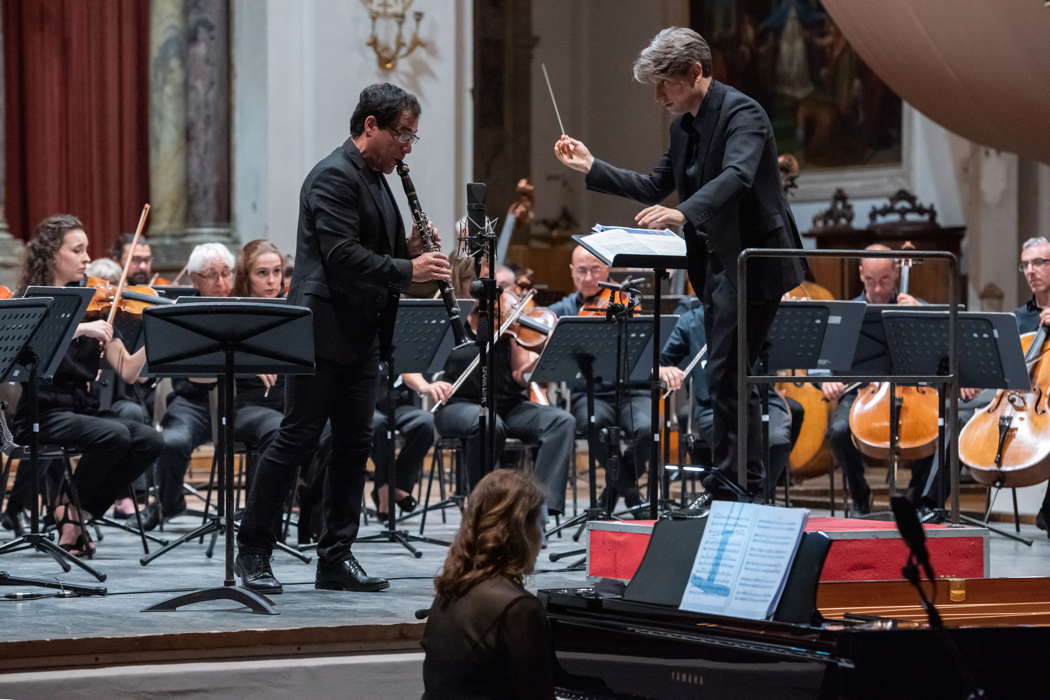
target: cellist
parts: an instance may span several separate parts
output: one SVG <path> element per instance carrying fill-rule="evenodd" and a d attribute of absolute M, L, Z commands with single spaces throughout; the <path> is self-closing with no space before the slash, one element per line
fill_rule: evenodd
<path fill-rule="evenodd" d="M 870 514 L 872 497 L 870 488 L 864 476 L 864 463 L 860 452 L 853 442 L 849 424 L 850 410 L 856 397 L 856 391 L 845 393 L 846 385 L 839 382 L 820 383 L 824 397 L 829 400 L 840 400 L 829 427 L 829 437 L 836 461 L 840 466 L 853 502 L 854 512 L 858 514 Z M 864 288 L 863 292 L 851 301 L 864 301 L 869 304 L 898 304 L 904 306 L 918 306 L 923 303 L 909 294 L 900 294 L 899 289 L 900 273 L 895 260 L 888 258 L 863 258 L 859 266 L 859 276 Z M 926 457 L 912 463 L 908 495 L 913 502 L 918 503 L 932 462 L 932 457 Z M 890 250 L 887 246 L 880 244 L 871 244 L 865 250 Z"/>
<path fill-rule="evenodd" d="M 1017 321 L 1018 329 L 1021 334 L 1036 332 L 1040 326 L 1050 326 L 1050 239 L 1042 236 L 1027 239 L 1022 245 L 1018 269 L 1024 276 L 1032 295 L 1026 303 L 1014 310 Z M 1036 525 L 1043 530 L 1048 530 L 1048 519 L 1050 519 L 1050 483 L 1049 483 L 1036 519 Z"/>

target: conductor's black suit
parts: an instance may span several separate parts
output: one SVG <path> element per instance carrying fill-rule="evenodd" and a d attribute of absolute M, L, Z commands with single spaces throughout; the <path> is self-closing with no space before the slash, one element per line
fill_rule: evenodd
<path fill-rule="evenodd" d="M 770 121 L 759 103 L 732 88 L 713 80 L 695 118 L 690 113 L 674 119 L 670 131 L 670 147 L 649 175 L 622 169 L 596 159 L 585 180 L 589 190 L 624 196 L 651 206 L 676 191 L 680 201 L 676 208 L 684 214 L 690 281 L 704 302 L 709 361 L 707 368 L 714 414 L 713 464 L 735 479 L 737 440 L 737 255 L 745 248 L 802 248 L 797 228 L 780 186 L 776 146 Z M 748 287 L 742 298 L 747 301 L 749 359 L 752 366 L 760 353 L 782 294 L 802 282 L 802 264 L 797 260 L 763 259 L 749 264 Z M 756 389 L 750 396 L 752 434 L 749 441 L 749 475 L 760 476 L 759 447 L 760 408 Z"/>
<path fill-rule="evenodd" d="M 324 527 L 318 547 L 319 556 L 330 563 L 346 557 L 357 534 L 371 438 L 371 421 L 377 385 L 378 358 L 389 350 L 400 291 L 411 282 L 412 268 L 406 248 L 404 227 L 385 178 L 368 167 L 352 140 L 348 140 L 315 166 L 301 188 L 295 265 L 287 302 L 308 307 L 313 311 L 317 374 L 287 377 L 286 412 L 277 435 L 260 459 L 238 540 L 242 553 L 270 554 L 281 510 L 299 465 L 304 464 L 315 449 L 325 422 L 332 420 L 333 452 L 324 487 Z"/>

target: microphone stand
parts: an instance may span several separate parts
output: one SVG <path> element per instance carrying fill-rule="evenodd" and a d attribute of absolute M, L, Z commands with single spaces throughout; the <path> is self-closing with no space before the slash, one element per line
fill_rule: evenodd
<path fill-rule="evenodd" d="M 493 331 L 500 318 L 496 307 L 499 292 L 494 276 L 495 272 L 496 238 L 493 228 L 485 216 L 485 185 L 481 183 L 467 183 L 467 221 L 470 252 L 474 259 L 475 280 L 471 284 L 470 295 L 478 300 L 478 326 L 475 341 L 478 347 L 481 389 L 480 393 L 479 420 L 480 452 L 482 457 L 481 477 L 496 468 L 499 456 L 496 452 L 496 425 L 498 420 L 494 381 L 493 346 L 497 340 Z M 489 261 L 487 277 L 482 276 L 482 262 L 485 258 Z"/>

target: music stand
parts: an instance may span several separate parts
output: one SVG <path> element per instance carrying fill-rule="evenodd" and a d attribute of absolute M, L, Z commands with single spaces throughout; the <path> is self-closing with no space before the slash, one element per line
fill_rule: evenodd
<path fill-rule="evenodd" d="M 566 316 L 559 318 L 529 379 L 538 383 L 561 382 L 575 383 L 581 377 L 585 380 L 588 422 L 587 430 L 589 471 L 588 477 L 589 507 L 578 515 L 561 523 L 547 533 L 548 537 L 572 526 L 580 526 L 573 539 L 578 541 L 582 529 L 589 520 L 609 520 L 611 507 L 615 497 L 615 474 L 610 476 L 607 464 L 607 502 L 599 504 L 597 493 L 597 468 L 595 447 L 598 443 L 597 427 L 594 418 L 594 388 L 597 381 L 602 379 L 615 381 L 617 376 L 617 353 L 602 353 L 602 349 L 618 343 L 622 328 L 625 341 L 626 366 L 632 367 L 637 363 L 652 335 L 654 323 L 647 317 L 626 318 L 622 323 L 610 323 L 603 317 Z M 576 550 L 551 555 L 551 561 L 580 554 L 586 550 Z M 619 448 L 615 445 L 610 445 L 610 455 Z"/>
<path fill-rule="evenodd" d="M 595 225 L 594 233 L 584 236 L 573 234 L 572 238 L 609 266 L 649 268 L 653 270 L 654 302 L 653 326 L 652 337 L 661 338 L 660 325 L 661 295 L 662 281 L 671 269 L 688 269 L 688 259 L 685 241 L 682 237 L 670 230 L 622 229 Z M 660 461 L 660 442 L 659 409 L 661 392 L 659 378 L 660 354 L 662 347 L 655 342 L 652 347 L 652 364 L 650 378 L 651 418 L 650 428 L 653 436 L 650 453 L 648 492 L 651 519 L 658 518 Z"/>
<path fill-rule="evenodd" d="M 286 304 L 216 301 L 148 308 L 144 314 L 148 366 L 152 375 L 220 377 L 219 405 L 222 418 L 217 448 L 221 457 L 219 467 L 220 514 L 225 519 L 221 525 L 225 540 L 225 578 L 223 586 L 197 590 L 151 606 L 143 611 L 173 611 L 183 606 L 211 600 L 231 600 L 243 604 L 254 613 L 278 614 L 268 598 L 237 585 L 234 577 L 233 464 L 234 385 L 236 374 L 309 374 L 314 372 L 313 324 L 310 309 Z"/>
<path fill-rule="evenodd" d="M 395 378 L 401 373 L 423 373 L 428 369 L 443 339 L 451 334 L 447 311 L 442 300 L 405 299 L 400 301 L 394 328 L 391 352 L 386 364 L 387 413 L 386 411 L 389 458 L 387 473 L 388 511 L 387 526 L 379 533 L 357 538 L 358 543 L 386 542 L 400 544 L 417 559 L 422 557 L 422 553 L 410 543 L 419 542 L 448 546 L 450 542 L 413 534 L 397 529 L 394 492 L 396 481 L 396 448 L 394 439 L 396 411 L 396 390 L 394 386 Z"/>
<path fill-rule="evenodd" d="M 1030 379 L 1016 331 L 1016 317 L 1007 313 L 957 312 L 957 322 L 959 386 L 1027 392 L 1030 388 Z M 947 354 L 948 316 L 947 311 L 903 310 L 899 308 L 881 312 L 892 366 L 895 374 L 914 375 L 947 374 L 948 360 Z M 958 499 L 957 433 L 958 429 L 958 395 L 954 394 L 945 401 L 947 386 L 941 386 L 938 397 L 939 423 L 939 444 L 924 494 L 936 483 L 943 464 L 949 464 L 952 500 Z M 1030 546 L 1031 540 L 991 526 L 987 522 L 959 513 L 959 519 L 968 524 L 986 528 L 990 531 Z M 924 521 L 941 521 L 947 518 L 942 484 L 936 490 L 935 507 L 924 516 Z"/>
<path fill-rule="evenodd" d="M 0 381 L 24 382 L 31 429 L 29 440 L 29 464 L 24 467 L 33 470 L 32 495 L 30 506 L 30 532 L 0 546 L 0 555 L 29 549 L 48 554 L 68 573 L 71 569 L 70 564 L 75 564 L 101 582 L 106 576 L 59 546 L 41 532 L 39 507 L 41 472 L 39 465 L 39 407 L 37 397 L 37 384 L 40 377 L 52 377 L 65 355 L 77 326 L 95 290 L 90 288 L 30 287 L 27 291 L 33 298 L 0 300 Z M 83 595 L 104 595 L 107 590 L 103 587 L 43 581 L 12 577 L 0 571 L 0 585 L 34 585 L 51 588 L 69 589 Z"/>

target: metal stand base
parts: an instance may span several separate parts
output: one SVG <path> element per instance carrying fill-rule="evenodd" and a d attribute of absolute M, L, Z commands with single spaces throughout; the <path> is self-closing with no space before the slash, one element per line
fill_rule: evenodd
<path fill-rule="evenodd" d="M 452 543 L 445 541 L 411 534 L 404 530 L 395 530 L 385 529 L 377 533 L 356 539 L 354 543 L 375 543 L 386 542 L 399 544 L 407 550 L 417 559 L 422 558 L 422 552 L 413 546 L 411 542 L 420 542 L 448 547 Z"/>
<path fill-rule="evenodd" d="M 172 612 L 182 607 L 202 602 L 218 600 L 230 600 L 241 604 L 248 608 L 252 613 L 259 614 L 276 615 L 280 614 L 274 607 L 273 603 L 269 598 L 241 587 L 232 585 L 198 590 L 178 596 L 141 610 L 144 612 Z"/>
<path fill-rule="evenodd" d="M 95 569 L 80 559 L 53 542 L 44 535 L 39 533 L 28 533 L 0 546 L 0 555 L 11 553 L 28 549 L 34 549 L 40 553 L 50 554 L 66 573 L 71 570 L 70 563 L 79 567 L 101 582 L 106 580 L 106 575 Z"/>
<path fill-rule="evenodd" d="M 987 521 L 983 521 L 964 514 L 960 513 L 958 517 L 961 523 L 986 529 L 990 532 L 1023 544 L 1029 547 L 1033 545 L 1033 540 L 989 525 Z M 920 519 L 922 523 L 942 523 L 950 521 L 950 514 L 948 510 L 943 508 L 933 509 L 924 514 Z"/>
<path fill-rule="evenodd" d="M 225 533 L 225 526 L 219 516 L 212 516 L 210 521 L 177 539 L 167 544 L 155 552 L 140 558 L 140 565 L 146 566 L 159 557 L 187 542 L 211 534 L 212 538 L 206 551 L 206 557 L 212 558 L 215 543 L 219 535 Z M 279 541 L 274 543 L 276 548 L 298 559 L 305 564 L 311 561 L 310 557 L 304 554 L 299 550 Z M 239 528 L 235 524 L 233 530 L 235 534 Z"/>
<path fill-rule="evenodd" d="M 0 586 L 33 586 L 53 589 L 63 591 L 71 591 L 79 595 L 86 596 L 96 595 L 103 596 L 108 592 L 104 586 L 94 586 L 64 582 L 55 580 L 48 580 L 11 576 L 5 571 L 0 571 Z"/>

